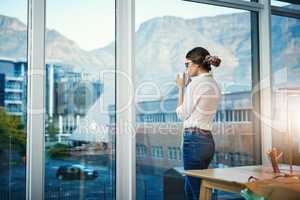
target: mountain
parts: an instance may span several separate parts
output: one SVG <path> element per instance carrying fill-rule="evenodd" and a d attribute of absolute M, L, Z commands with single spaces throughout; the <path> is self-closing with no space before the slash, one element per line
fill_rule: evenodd
<path fill-rule="evenodd" d="M 0 15 L 0 55 L 1 57 L 14 58 L 25 58 L 27 46 L 26 40 L 27 42 L 26 26 L 20 21 L 16 18 Z"/>
<path fill-rule="evenodd" d="M 66 64 L 71 65 L 77 70 L 86 71 L 87 68 L 92 70 L 94 72 L 98 70 L 102 69 L 106 67 L 111 67 L 111 62 L 109 63 L 102 57 L 96 55 L 82 49 L 73 41 L 64 36 L 55 30 L 46 29 L 46 62 L 62 62 Z M 27 28 L 25 24 L 20 21 L 16 18 L 0 15 L 0 56 L 2 57 L 14 59 L 25 59 L 27 51 Z"/>
<path fill-rule="evenodd" d="M 215 69 L 214 74 L 221 86 L 229 91 L 234 91 L 249 90 L 251 86 L 251 38 L 250 13 L 239 13 L 190 19 L 186 19 L 172 16 L 167 16 L 150 19 L 141 24 L 136 33 L 136 80 L 138 84 L 144 81 L 152 81 L 161 87 L 165 83 L 173 84 L 177 73 L 184 70 L 185 55 L 187 51 L 197 46 L 202 46 L 208 49 L 212 55 L 218 55 L 222 60 L 221 67 Z M 80 48 L 75 42 L 70 40 L 55 30 L 47 30 L 46 41 L 47 49 L 46 56 L 48 60 L 57 60 L 73 66 L 77 69 L 88 72 L 98 72 L 102 69 L 113 69 L 115 62 L 115 45 L 114 41 L 105 47 L 90 51 L 86 51 Z M 274 71 L 279 71 L 285 67 L 289 67 L 289 75 L 293 77 L 292 80 L 296 81 L 300 74 L 299 66 L 300 60 L 300 20 L 281 17 L 272 17 L 273 61 Z M 26 26 L 16 18 L 9 17 L 0 15 L 0 56 L 12 58 L 26 57 Z M 283 75 L 280 72 L 278 76 L 284 79 Z M 153 88 L 148 91 L 153 93 Z"/>
<path fill-rule="evenodd" d="M 243 36 L 237 39 L 236 43 L 231 43 L 230 38 L 230 31 L 226 25 L 221 27 L 217 24 L 214 24 L 213 20 L 227 19 L 227 23 L 232 20 L 229 18 L 234 18 L 237 16 L 228 16 L 212 17 L 192 19 L 185 19 L 168 16 L 164 17 L 156 18 L 142 24 L 137 33 L 137 57 L 137 66 L 140 70 L 137 71 L 143 72 L 142 68 L 150 69 L 154 68 L 152 76 L 154 77 L 163 75 L 174 79 L 177 73 L 184 70 L 185 54 L 194 47 L 199 46 L 207 48 L 211 54 L 219 56 L 222 60 L 222 67 L 216 70 L 216 78 L 230 84 L 234 82 L 238 82 L 238 76 L 231 76 L 239 68 L 246 68 L 250 66 L 249 59 L 247 61 L 247 56 L 238 58 L 235 56 L 237 51 L 239 50 L 237 46 L 244 40 L 244 45 L 249 40 L 247 34 L 240 34 Z M 240 26 L 240 32 L 244 32 L 249 28 L 246 26 Z M 215 25 L 219 26 L 220 32 L 214 31 L 216 30 Z M 240 18 L 244 19 L 245 15 L 241 15 Z M 147 30 L 156 30 L 154 31 L 149 31 Z"/>
<path fill-rule="evenodd" d="M 73 66 L 77 69 L 84 71 L 90 68 L 93 73 L 109 65 L 102 57 L 92 54 L 80 48 L 75 42 L 68 39 L 55 30 L 47 30 L 46 41 L 46 57 L 48 61 L 54 60 L 58 60 L 62 62 Z"/>
<path fill-rule="evenodd" d="M 160 86 L 166 82 L 171 83 L 175 78 L 177 73 L 184 70 L 185 55 L 187 51 L 196 46 L 203 46 L 209 49 L 213 55 L 217 55 L 222 58 L 223 69 L 217 69 L 216 77 L 224 82 L 231 84 L 235 82 L 244 83 L 244 85 L 249 85 L 250 79 L 250 63 L 251 59 L 250 40 L 250 29 L 244 21 L 249 20 L 247 14 L 240 14 L 238 15 L 231 15 L 216 17 L 190 19 L 192 20 L 171 16 L 166 16 L 152 19 L 145 22 L 141 25 L 136 33 L 136 78 L 137 82 L 151 81 Z M 241 38 L 238 38 L 237 41 L 231 42 L 237 38 L 233 34 L 237 31 L 231 31 L 237 26 L 226 26 L 233 19 L 243 20 L 239 27 Z M 217 24 L 209 23 L 212 21 L 217 21 L 224 17 L 227 21 L 219 32 L 212 31 Z M 244 74 L 242 79 L 237 76 L 232 76 L 235 72 L 236 68 L 246 69 L 248 70 L 239 70 Z M 101 48 L 93 51 L 93 53 L 108 52 Z M 235 56 L 238 51 L 239 59 Z M 244 44 L 249 42 L 249 46 Z M 242 52 L 245 56 L 240 56 Z M 110 46 L 114 46 L 113 42 Z"/>
<path fill-rule="evenodd" d="M 187 51 L 196 46 L 202 46 L 208 49 L 212 55 L 218 55 L 222 60 L 221 67 L 215 69 L 214 74 L 221 86 L 229 92 L 251 90 L 251 65 L 252 61 L 251 42 L 251 17 L 249 12 L 244 13 L 239 13 L 222 15 L 211 17 L 204 17 L 192 19 L 187 19 L 171 16 L 167 16 L 150 19 L 141 24 L 136 33 L 136 76 L 137 82 L 152 81 L 161 87 L 165 83 L 171 83 L 175 78 L 177 73 L 184 70 L 185 55 Z M 278 85 L 287 84 L 300 84 L 300 20 L 286 17 L 272 16 L 272 66 L 274 78 L 279 80 Z M 103 48 L 93 51 L 94 52 L 104 52 Z M 153 88 L 149 89 L 149 93 L 153 92 Z M 287 73 L 282 73 L 283 69 Z M 275 85 L 278 82 L 274 81 Z"/>

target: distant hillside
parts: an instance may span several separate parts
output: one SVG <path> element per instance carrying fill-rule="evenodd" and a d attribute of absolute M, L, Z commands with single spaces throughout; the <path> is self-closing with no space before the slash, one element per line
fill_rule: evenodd
<path fill-rule="evenodd" d="M 213 55 L 218 55 L 222 60 L 222 66 L 214 71 L 215 77 L 223 86 L 232 91 L 249 90 L 251 79 L 251 36 L 250 17 L 249 13 L 238 13 L 234 14 L 222 15 L 212 17 L 206 17 L 191 19 L 185 19 L 172 16 L 168 16 L 156 18 L 146 21 L 141 25 L 136 33 L 136 78 L 137 82 L 148 80 L 160 84 L 164 82 L 174 80 L 177 72 L 184 70 L 185 55 L 187 51 L 196 46 L 202 46 L 208 48 Z M 59 60 L 64 63 L 72 65 L 77 69 L 95 73 L 105 68 L 112 68 L 114 64 L 115 43 L 113 42 L 105 47 L 90 51 L 86 51 L 80 48 L 75 42 L 70 40 L 56 31 L 47 29 L 47 60 Z M 290 19 L 282 17 L 273 17 L 272 29 L 273 35 L 273 60 L 274 70 L 279 70 L 286 66 L 290 69 L 289 73 L 293 82 L 300 78 L 300 20 Z M 0 56 L 11 58 L 24 58 L 26 54 L 26 26 L 16 18 L 9 17 L 0 15 Z"/>

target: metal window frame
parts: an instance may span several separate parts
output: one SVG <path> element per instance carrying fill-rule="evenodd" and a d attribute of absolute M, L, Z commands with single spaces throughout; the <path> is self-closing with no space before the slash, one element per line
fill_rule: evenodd
<path fill-rule="evenodd" d="M 259 14 L 259 48 L 260 66 L 262 66 L 259 71 L 260 75 L 260 80 L 259 84 L 260 92 L 260 106 L 261 136 L 261 140 L 262 144 L 261 146 L 262 164 L 265 165 L 269 162 L 267 157 L 266 152 L 272 148 L 272 139 L 271 116 L 271 110 L 272 100 L 271 89 L 272 85 L 271 78 L 271 67 L 272 69 L 271 55 L 272 51 L 271 46 L 271 9 L 270 4 L 271 6 L 270 0 L 260 0 L 259 2 L 264 5 L 264 9 L 261 10 Z"/>
<path fill-rule="evenodd" d="M 271 6 L 271 11 L 272 15 L 276 15 L 286 17 L 295 18 L 300 19 L 300 10 L 296 10 L 288 8 L 276 6 Z"/>
<path fill-rule="evenodd" d="M 257 12 L 264 8 L 264 6 L 263 4 L 251 1 L 251 2 L 240 0 L 182 0 L 192 2 L 201 3 L 218 6 L 226 7 L 230 8 L 246 10 L 251 11 L 255 11 Z"/>
<path fill-rule="evenodd" d="M 299 0 L 277 0 L 279 1 L 289 3 L 296 4 L 300 4 Z"/>
<path fill-rule="evenodd" d="M 245 117 L 242 113 L 242 117 L 246 119 L 245 121 L 251 120 L 253 123 L 253 130 L 254 132 L 253 137 L 254 145 L 253 152 L 255 163 L 256 164 L 261 164 L 262 162 L 262 144 L 261 123 L 259 119 L 259 118 L 254 115 L 254 112 L 260 114 L 261 112 L 260 101 L 261 96 L 260 94 L 260 90 L 256 93 L 255 90 L 256 86 L 259 85 L 260 79 L 260 58 L 259 51 L 260 53 L 259 41 L 260 37 L 259 36 L 259 13 L 257 12 L 251 12 L 251 43 L 252 65 L 251 69 L 252 75 L 252 88 L 255 92 L 250 96 L 252 96 L 252 100 L 251 98 L 253 108 L 251 114 L 251 118 L 249 119 L 247 110 L 243 112 L 245 112 Z"/>
<path fill-rule="evenodd" d="M 134 66 L 135 62 L 134 53 L 135 45 L 134 47 L 135 25 L 135 0 L 116 0 L 116 53 L 117 73 L 116 84 L 117 88 L 116 97 L 116 192 L 116 200 L 132 200 L 136 199 L 136 150 L 135 129 L 135 125 L 134 92 Z M 124 105 L 129 105 L 124 110 Z M 124 80 L 124 76 L 128 77 Z"/>
<path fill-rule="evenodd" d="M 44 195 L 44 130 L 45 94 L 44 96 L 45 88 L 41 87 L 41 83 L 44 83 L 45 77 L 45 4 L 45 0 L 29 0 L 28 3 L 28 72 L 28 85 L 27 89 L 28 93 L 27 110 L 27 155 L 26 178 L 26 200 L 39 199 L 43 199 Z"/>
<path fill-rule="evenodd" d="M 44 105 L 44 88 L 39 86 L 44 80 L 45 52 L 45 0 L 28 0 L 29 15 L 28 26 L 28 75 L 28 103 L 27 108 L 28 112 L 27 129 L 27 175 L 26 196 L 28 200 L 33 199 L 43 199 L 44 187 Z M 271 57 L 271 9 L 270 0 L 260 0 L 259 3 L 229 0 L 184 0 L 186 1 L 202 3 L 259 12 L 259 65 L 264 67 L 259 68 L 261 93 L 260 100 L 261 114 L 264 116 L 271 116 Z M 135 137 L 131 137 L 133 133 L 132 129 L 123 129 L 125 122 L 129 123 L 134 126 L 134 107 L 132 104 L 129 108 L 121 113 L 117 113 L 116 120 L 116 159 L 116 197 L 118 200 L 125 199 L 135 199 L 136 192 L 135 185 L 136 170 L 135 161 Z M 132 82 L 134 78 L 134 53 L 135 13 L 134 0 L 116 0 L 116 21 L 117 25 L 116 38 L 116 48 L 117 70 L 124 72 L 129 76 Z M 261 131 L 262 149 L 261 154 L 264 164 L 267 160 L 264 152 L 272 147 L 272 137 L 271 126 L 261 123 Z M 117 74 L 117 95 L 116 108 L 121 108 L 124 103 L 128 102 L 131 98 L 125 89 L 126 83 L 120 79 Z M 273 12 L 286 14 L 291 12 L 281 8 L 280 9 L 272 7 Z"/>
<path fill-rule="evenodd" d="M 26 178 L 26 200 L 39 199 L 44 199 L 44 178 L 45 162 L 44 158 L 45 154 L 44 136 L 45 120 L 45 87 L 40 87 L 41 83 L 45 83 L 45 42 L 46 20 L 46 0 L 28 0 L 28 79 L 28 85 L 27 89 L 28 93 L 27 110 L 27 150 L 26 155 L 27 155 Z M 119 179 L 117 180 L 121 183 L 129 175 L 125 173 L 118 173 Z M 122 192 L 128 189 L 124 187 L 123 189 L 118 188 Z M 123 162 L 118 164 L 124 164 L 127 159 L 122 159 Z M 124 19 L 120 19 L 121 23 L 123 23 Z M 123 67 L 124 62 L 123 59 L 121 63 Z M 121 38 L 127 37 L 123 34 Z M 125 7 L 122 3 L 123 11 Z M 124 139 L 120 140 L 124 143 Z M 116 169 L 120 171 L 120 168 Z M 123 184 L 118 184 L 122 186 Z M 123 199 L 122 197 L 118 199 Z M 122 46 L 123 50 L 124 46 Z"/>

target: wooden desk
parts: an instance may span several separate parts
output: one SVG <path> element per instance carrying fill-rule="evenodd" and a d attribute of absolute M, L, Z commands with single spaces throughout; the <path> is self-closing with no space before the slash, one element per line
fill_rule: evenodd
<path fill-rule="evenodd" d="M 274 174 L 271 167 L 266 167 L 259 165 L 255 166 L 248 166 L 225 168 L 220 168 L 200 170 L 190 170 L 184 171 L 184 175 L 191 176 L 201 178 L 202 180 L 199 200 L 211 200 L 212 189 L 218 189 L 223 191 L 240 193 L 240 191 L 246 187 L 245 184 L 248 183 L 248 179 L 251 175 L 261 180 L 270 179 L 279 174 Z M 288 165 L 280 165 L 281 172 L 288 172 Z M 300 166 L 294 166 L 294 172 L 300 172 Z"/>

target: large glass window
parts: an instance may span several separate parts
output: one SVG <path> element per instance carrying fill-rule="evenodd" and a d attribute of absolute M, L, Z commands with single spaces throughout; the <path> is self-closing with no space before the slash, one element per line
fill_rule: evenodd
<path fill-rule="evenodd" d="M 173 188 L 171 179 L 178 176 L 182 167 L 182 123 L 177 117 L 175 111 L 177 104 L 177 88 L 175 82 L 176 74 L 183 72 L 186 52 L 196 46 L 203 46 L 223 60 L 220 68 L 213 70 L 213 74 L 222 89 L 222 99 L 214 121 L 213 134 L 216 144 L 216 153 L 209 167 L 213 168 L 256 164 L 260 164 L 260 134 L 253 113 L 255 106 L 253 101 L 252 86 L 257 79 L 257 40 L 252 38 L 256 32 L 254 19 L 258 15 L 247 11 L 178 0 L 136 0 L 135 68 L 136 108 L 136 187 L 137 199 L 165 199 L 169 194 L 181 195 L 184 188 L 177 184 L 178 190 Z M 45 199 L 115 199 L 115 57 L 115 1 L 104 0 L 82 1 L 46 0 L 46 80 L 44 84 L 45 92 Z M 26 199 L 26 151 L 27 57 L 27 38 L 28 0 L 1 0 L 0 5 L 0 199 Z M 288 163 L 293 154 L 293 164 L 300 164 L 300 123 L 297 109 L 300 98 L 300 64 L 300 19 L 272 15 L 272 135 L 272 145 L 284 153 L 282 161 Z M 299 11 L 300 7 L 296 0 L 271 0 L 271 5 L 283 7 Z"/>
<path fill-rule="evenodd" d="M 27 80 L 27 0 L 4 0 L 0 2 L 0 200 L 17 200 L 26 198 L 26 128 Z"/>
<path fill-rule="evenodd" d="M 137 199 L 162 199 L 172 195 L 181 196 L 184 188 L 179 185 L 175 186 L 167 179 L 176 176 L 182 168 L 181 142 L 182 122 L 178 120 L 175 110 L 177 106 L 178 91 L 175 82 L 176 74 L 184 71 L 185 56 L 188 51 L 197 46 L 205 47 L 214 55 L 219 56 L 222 60 L 221 66 L 213 70 L 213 74 L 222 89 L 222 99 L 217 112 L 213 129 L 213 134 L 216 144 L 216 150 L 215 157 L 210 166 L 211 168 L 257 164 L 260 163 L 260 152 L 259 131 L 255 127 L 253 115 L 252 88 L 253 65 L 252 60 L 255 50 L 252 44 L 258 41 L 252 41 L 251 12 L 177 0 L 159 1 L 136 0 L 136 71 L 135 84 L 137 92 L 136 107 L 136 120 L 137 124 L 136 141 L 138 150 L 143 144 L 148 151 L 144 157 L 137 156 L 136 162 L 137 184 Z"/>
<path fill-rule="evenodd" d="M 273 131 L 273 147 L 276 147 L 278 150 L 283 152 L 283 156 L 280 162 L 289 163 L 291 158 L 290 153 L 292 154 L 292 162 L 295 164 L 300 164 L 300 123 L 299 119 L 300 85 L 300 20 L 298 19 L 272 15 L 272 78 L 273 104 L 272 113 L 273 121 L 272 125 Z"/>
<path fill-rule="evenodd" d="M 46 95 L 45 148 L 46 157 L 45 162 L 45 199 L 115 199 L 115 169 L 114 132 L 114 124 L 109 122 L 114 121 L 114 113 L 109 119 L 108 110 L 108 105 L 115 103 L 115 2 L 110 0 L 100 1 L 71 1 L 49 0 L 46 5 L 46 75 L 45 91 Z"/>

